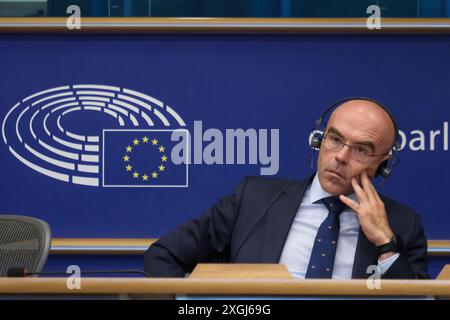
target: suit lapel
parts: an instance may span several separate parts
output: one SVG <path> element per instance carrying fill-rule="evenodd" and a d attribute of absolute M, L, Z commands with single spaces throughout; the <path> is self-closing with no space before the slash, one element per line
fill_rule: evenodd
<path fill-rule="evenodd" d="M 283 195 L 273 205 L 267 215 L 264 225 L 265 226 L 262 247 L 262 252 L 260 258 L 261 262 L 270 263 L 278 263 L 280 257 L 291 226 L 307 188 L 314 177 L 314 174 L 304 181 L 292 183 L 285 191 Z"/>
<path fill-rule="evenodd" d="M 377 249 L 366 237 L 363 232 L 361 228 L 360 228 L 355 256 L 352 273 L 352 279 L 366 279 L 372 274 L 366 272 L 368 266 L 373 265 L 377 265 L 378 261 L 378 253 Z"/>

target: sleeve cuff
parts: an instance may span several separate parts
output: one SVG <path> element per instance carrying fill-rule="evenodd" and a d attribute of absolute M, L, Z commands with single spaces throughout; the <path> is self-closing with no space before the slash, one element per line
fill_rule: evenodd
<path fill-rule="evenodd" d="M 388 269 L 392 266 L 392 264 L 396 261 L 400 254 L 399 253 L 395 253 L 394 255 L 385 260 L 380 262 L 378 259 L 378 266 L 381 275 L 384 275 Z"/>

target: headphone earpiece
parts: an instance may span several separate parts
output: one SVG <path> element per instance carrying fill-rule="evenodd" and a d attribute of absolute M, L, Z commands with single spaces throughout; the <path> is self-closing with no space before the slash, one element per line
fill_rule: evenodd
<path fill-rule="evenodd" d="M 323 131 L 319 130 L 314 130 L 312 133 L 312 137 L 310 143 L 311 148 L 315 150 L 319 150 L 322 142 L 323 136 Z"/>
<path fill-rule="evenodd" d="M 389 167 L 389 163 L 388 160 L 384 160 L 377 169 L 375 176 L 379 176 L 384 178 L 388 178 L 391 175 L 392 171 Z"/>

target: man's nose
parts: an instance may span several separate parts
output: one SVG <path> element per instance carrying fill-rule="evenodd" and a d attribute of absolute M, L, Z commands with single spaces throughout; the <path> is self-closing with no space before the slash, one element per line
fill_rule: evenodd
<path fill-rule="evenodd" d="M 352 150 L 350 146 L 346 145 L 344 145 L 336 154 L 336 160 L 339 162 L 343 163 L 347 163 L 349 160 L 351 156 Z"/>

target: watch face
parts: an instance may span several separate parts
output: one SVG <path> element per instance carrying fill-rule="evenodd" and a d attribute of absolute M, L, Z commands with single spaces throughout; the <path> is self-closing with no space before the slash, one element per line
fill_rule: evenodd
<path fill-rule="evenodd" d="M 383 254 L 389 252 L 398 252 L 399 250 L 397 241 L 397 237 L 394 235 L 389 243 L 382 245 L 378 247 L 379 253 L 379 254 Z"/>

